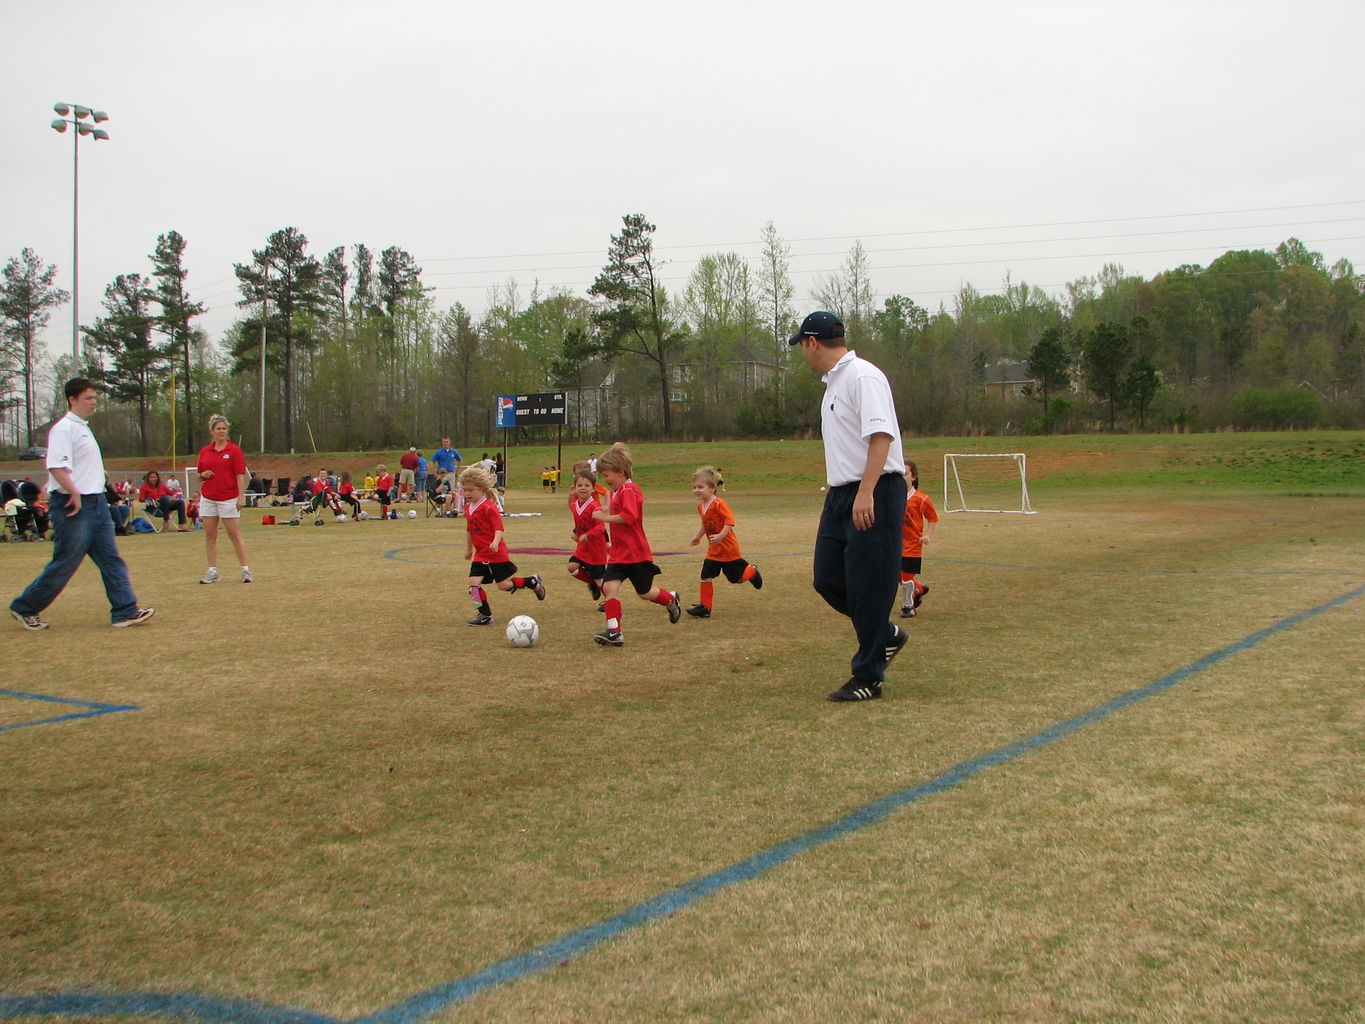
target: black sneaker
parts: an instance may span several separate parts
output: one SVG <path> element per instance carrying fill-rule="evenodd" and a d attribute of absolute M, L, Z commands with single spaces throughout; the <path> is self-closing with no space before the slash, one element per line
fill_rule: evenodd
<path fill-rule="evenodd" d="M 763 579 L 761 573 L 756 566 L 752 566 L 754 572 L 749 581 L 755 589 L 761 590 L 763 585 Z"/>
<path fill-rule="evenodd" d="M 833 702 L 851 702 L 877 699 L 882 696 L 882 684 L 850 678 L 844 685 L 827 696 L 827 700 Z"/>
<path fill-rule="evenodd" d="M 596 610 L 600 613 L 605 613 L 605 603 L 599 603 Z"/>
<path fill-rule="evenodd" d="M 915 617 L 915 611 L 912 605 L 908 604 L 901 606 L 900 615 L 903 618 Z"/>
<path fill-rule="evenodd" d="M 702 604 L 698 603 L 686 609 L 688 615 L 699 618 L 709 618 L 711 615 L 711 610 Z"/>
<path fill-rule="evenodd" d="M 595 635 L 594 639 L 598 645 L 619 647 L 623 646 L 624 642 L 622 634 L 619 630 L 615 630 L 607 628 Z"/>
<path fill-rule="evenodd" d="M 898 626 L 892 625 L 894 632 L 892 640 L 884 647 L 884 664 L 889 665 L 909 640 L 909 633 L 905 630 Z"/>
<path fill-rule="evenodd" d="M 546 589 L 542 580 L 538 574 L 534 574 L 526 578 L 526 582 L 529 588 L 533 590 L 538 601 L 544 601 L 546 594 Z"/>
<path fill-rule="evenodd" d="M 601 597 L 601 590 L 595 581 L 590 580 L 587 585 L 590 593 L 591 599 L 595 601 L 599 601 Z"/>
<path fill-rule="evenodd" d="M 913 608 L 917 609 L 922 601 L 923 597 L 928 594 L 929 587 L 926 585 L 922 585 L 922 589 L 918 590 L 913 601 Z"/>
<path fill-rule="evenodd" d="M 480 614 L 476 614 L 474 618 L 469 620 L 467 624 L 471 626 L 481 626 L 488 625 L 493 623 L 493 617 L 491 615 Z"/>
<path fill-rule="evenodd" d="M 670 623 L 675 624 L 679 621 L 682 615 L 682 610 L 679 599 L 678 594 L 674 591 L 671 601 L 666 605 Z"/>

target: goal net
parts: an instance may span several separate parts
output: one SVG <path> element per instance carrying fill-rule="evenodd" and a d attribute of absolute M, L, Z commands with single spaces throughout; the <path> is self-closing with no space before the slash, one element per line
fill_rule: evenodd
<path fill-rule="evenodd" d="M 1026 454 L 1022 453 L 977 454 L 973 453 L 949 453 L 944 455 L 944 512 L 974 512 L 1035 514 L 1030 504 L 1027 482 Z"/>

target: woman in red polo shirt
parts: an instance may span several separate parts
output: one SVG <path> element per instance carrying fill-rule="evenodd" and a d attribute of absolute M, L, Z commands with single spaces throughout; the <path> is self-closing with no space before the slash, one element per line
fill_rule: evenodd
<path fill-rule="evenodd" d="M 206 575 L 199 581 L 204 584 L 216 583 L 219 579 L 217 567 L 217 538 L 220 519 L 227 532 L 240 562 L 242 583 L 253 583 L 247 560 L 246 550 L 240 527 L 240 511 L 244 503 L 248 477 L 245 455 L 240 448 L 229 440 L 229 422 L 223 415 L 213 415 L 207 424 L 213 441 L 199 452 L 198 472 L 201 483 L 200 516 L 204 526 L 208 567 Z"/>

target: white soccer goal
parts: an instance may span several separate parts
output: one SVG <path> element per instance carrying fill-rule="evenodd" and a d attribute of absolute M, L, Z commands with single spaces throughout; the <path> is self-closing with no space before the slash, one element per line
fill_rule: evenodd
<path fill-rule="evenodd" d="M 944 455 L 944 512 L 974 512 L 1034 514 L 1028 494 L 1026 454 L 1022 453 L 950 453 Z"/>

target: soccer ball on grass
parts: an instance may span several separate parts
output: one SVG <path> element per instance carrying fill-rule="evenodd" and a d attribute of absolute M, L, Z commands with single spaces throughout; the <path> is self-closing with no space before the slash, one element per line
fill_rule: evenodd
<path fill-rule="evenodd" d="M 509 620 L 506 627 L 506 637 L 510 646 L 517 648 L 529 648 L 537 642 L 539 635 L 539 627 L 536 621 L 528 615 L 518 615 Z"/>
<path fill-rule="evenodd" d="M 407 511 L 408 518 L 413 519 L 417 518 L 417 510 L 413 509 Z"/>

